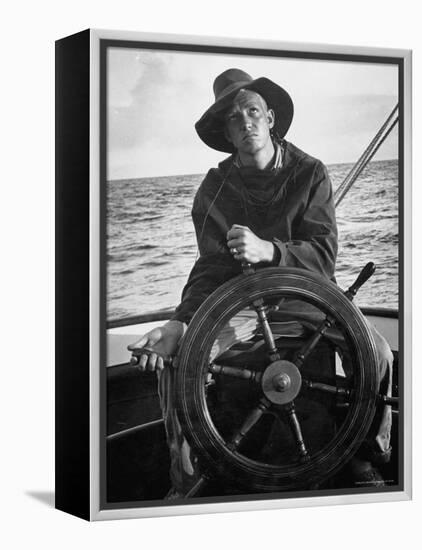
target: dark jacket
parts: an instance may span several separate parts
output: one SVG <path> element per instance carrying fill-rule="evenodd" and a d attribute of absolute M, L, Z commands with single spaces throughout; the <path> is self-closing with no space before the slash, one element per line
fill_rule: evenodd
<path fill-rule="evenodd" d="M 281 266 L 300 267 L 333 279 L 337 252 L 337 231 L 331 183 L 326 169 L 322 162 L 308 155 L 289 142 L 283 141 L 283 165 L 278 171 L 260 170 L 248 167 L 235 167 L 232 156 L 219 164 L 218 168 L 210 170 L 197 191 L 194 201 L 192 212 L 200 256 L 194 265 L 182 294 L 182 300 L 172 318 L 188 323 L 199 306 L 216 288 L 241 272 L 241 263 L 232 257 L 226 243 L 226 234 L 234 223 L 249 227 L 258 237 L 273 242 L 278 249 L 277 264 Z M 257 269 L 264 268 L 270 264 L 257 264 Z"/>

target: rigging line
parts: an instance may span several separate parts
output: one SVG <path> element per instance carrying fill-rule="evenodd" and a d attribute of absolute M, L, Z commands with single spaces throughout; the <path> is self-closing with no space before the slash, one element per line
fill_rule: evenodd
<path fill-rule="evenodd" d="M 367 153 L 374 145 L 385 130 L 395 114 L 398 109 L 398 103 L 394 108 L 390 114 L 387 119 L 378 131 L 372 140 L 369 144 L 364 152 L 361 156 L 358 161 L 359 163 L 364 158 Z"/>
<path fill-rule="evenodd" d="M 364 162 L 357 166 L 353 173 L 353 177 L 348 179 L 347 186 L 342 186 L 342 189 L 338 189 L 335 194 L 335 206 L 337 207 L 353 185 L 359 176 L 373 157 L 390 133 L 399 120 L 397 117 L 388 130 L 382 138 L 376 145 L 367 155 Z"/>
<path fill-rule="evenodd" d="M 355 172 L 359 170 L 360 164 L 366 162 L 368 156 L 370 152 L 382 134 L 385 130 L 390 121 L 398 109 L 398 104 L 397 104 L 387 119 L 381 127 L 375 136 L 369 144 L 361 156 L 352 168 L 351 170 L 342 183 L 338 188 L 335 195 L 337 195 L 341 193 L 344 187 L 348 186 L 349 180 L 353 178 Z"/>
<path fill-rule="evenodd" d="M 384 141 L 386 136 L 388 136 L 391 131 L 397 122 L 398 120 L 398 116 L 396 119 L 387 130 L 384 135 L 375 145 L 375 146 L 365 152 L 365 158 L 355 164 L 353 168 L 349 173 L 342 184 L 336 191 L 335 197 L 337 197 L 344 194 L 349 189 L 351 184 L 353 184 L 358 174 L 362 171 L 362 167 L 365 167 L 369 161 L 373 156 L 372 151 L 379 148 L 378 144 Z"/>
<path fill-rule="evenodd" d="M 397 123 L 399 118 L 398 115 L 390 125 L 391 120 L 398 108 L 398 103 L 385 122 L 367 147 L 364 152 L 352 168 L 342 183 L 337 189 L 334 195 L 335 201 L 335 206 L 339 206 L 338 205 L 355 182 L 357 178 L 365 167 L 373 157 L 376 152 Z"/>
<path fill-rule="evenodd" d="M 359 170 L 356 174 L 354 179 L 341 195 L 336 198 L 335 207 L 337 207 L 343 199 L 356 180 L 373 157 L 381 146 L 399 120 L 397 116 L 388 131 L 377 144 L 375 148 L 371 152 L 365 164 L 361 166 Z"/>

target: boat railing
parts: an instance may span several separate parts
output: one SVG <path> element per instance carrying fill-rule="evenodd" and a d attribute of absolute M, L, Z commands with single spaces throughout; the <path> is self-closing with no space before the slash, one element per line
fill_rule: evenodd
<path fill-rule="evenodd" d="M 173 308 L 166 308 L 168 309 L 163 309 L 153 312 L 126 317 L 118 319 L 112 319 L 107 321 L 107 329 L 113 329 L 127 326 L 131 326 L 146 323 L 160 321 L 166 321 L 170 319 L 174 312 Z M 369 307 L 361 307 L 360 309 L 364 316 L 379 317 L 398 319 L 398 310 L 391 308 Z"/>

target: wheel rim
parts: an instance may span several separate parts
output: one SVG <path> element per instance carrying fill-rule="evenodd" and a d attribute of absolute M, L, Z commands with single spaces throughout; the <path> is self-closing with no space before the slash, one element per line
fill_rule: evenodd
<path fill-rule="evenodd" d="M 254 274 L 236 277 L 221 287 L 204 302 L 192 320 L 178 354 L 177 381 L 178 411 L 187 439 L 196 451 L 205 470 L 245 488 L 263 492 L 289 490 L 320 482 L 333 474 L 355 452 L 367 433 L 375 410 L 375 398 L 378 382 L 375 346 L 363 316 L 335 285 L 300 269 L 282 268 L 269 268 Z M 306 462 L 282 465 L 269 464 L 250 459 L 229 445 L 219 432 L 208 409 L 204 382 L 208 367 L 208 360 L 212 345 L 220 330 L 231 317 L 248 304 L 261 298 L 267 299 L 279 295 L 289 298 L 301 299 L 335 318 L 340 325 L 351 350 L 354 379 L 354 392 L 347 415 L 338 432 L 326 447 L 312 455 Z"/>

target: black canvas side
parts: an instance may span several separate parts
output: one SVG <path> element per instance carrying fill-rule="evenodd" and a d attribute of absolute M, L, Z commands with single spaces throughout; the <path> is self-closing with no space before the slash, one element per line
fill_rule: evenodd
<path fill-rule="evenodd" d="M 89 421 L 89 193 L 89 117 L 90 31 L 86 30 L 56 42 L 56 368 L 56 407 L 55 411 L 56 459 L 55 481 L 56 485 L 56 508 L 88 520 L 90 516 Z"/>

